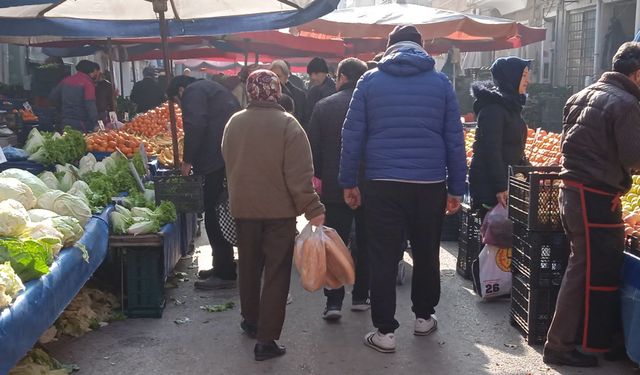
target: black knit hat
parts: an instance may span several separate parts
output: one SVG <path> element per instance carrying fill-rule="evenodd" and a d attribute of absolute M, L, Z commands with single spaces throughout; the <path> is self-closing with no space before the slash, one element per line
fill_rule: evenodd
<path fill-rule="evenodd" d="M 394 29 L 389 35 L 388 43 L 387 48 L 397 43 L 405 41 L 413 42 L 421 46 L 422 46 L 422 37 L 416 27 L 412 25 L 397 25 Z"/>

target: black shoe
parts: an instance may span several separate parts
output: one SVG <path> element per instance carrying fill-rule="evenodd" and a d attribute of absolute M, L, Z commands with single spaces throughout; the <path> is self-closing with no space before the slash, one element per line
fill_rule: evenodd
<path fill-rule="evenodd" d="M 543 362 L 546 364 L 565 365 L 575 367 L 594 367 L 598 366 L 598 360 L 595 356 L 584 354 L 576 350 L 565 352 L 557 351 L 545 348 L 543 354 Z"/>
<path fill-rule="evenodd" d="M 323 313 L 322 318 L 328 321 L 336 321 L 340 319 L 341 319 L 342 315 L 341 310 L 341 306 L 333 305 L 327 305 Z"/>
<path fill-rule="evenodd" d="M 243 319 L 240 324 L 241 328 L 248 337 L 254 339 L 257 337 L 257 326 L 249 323 L 247 322 Z"/>
<path fill-rule="evenodd" d="M 255 360 L 258 361 L 262 361 L 282 356 L 286 353 L 286 347 L 279 345 L 274 341 L 265 344 L 258 342 L 255 346 L 254 350 Z"/>
<path fill-rule="evenodd" d="M 219 278 L 214 276 L 209 278 L 205 280 L 195 281 L 194 286 L 196 289 L 205 290 L 209 290 L 226 289 L 235 288 L 236 284 L 235 280 L 227 280 Z"/>
<path fill-rule="evenodd" d="M 214 269 L 210 269 L 208 270 L 202 270 L 198 272 L 198 278 L 201 279 L 207 279 L 215 275 L 215 271 Z"/>

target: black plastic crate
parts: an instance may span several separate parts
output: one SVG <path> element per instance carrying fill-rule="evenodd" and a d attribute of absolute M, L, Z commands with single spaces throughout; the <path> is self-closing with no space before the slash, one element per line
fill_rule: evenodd
<path fill-rule="evenodd" d="M 481 251 L 482 245 L 480 233 L 481 219 L 479 214 L 476 210 L 472 210 L 469 206 L 463 204 L 461 212 L 458 253 L 457 260 L 456 271 L 466 279 L 471 279 L 471 274 L 472 264 Z"/>
<path fill-rule="evenodd" d="M 131 247 L 121 249 L 125 270 L 123 274 L 126 275 L 124 282 L 124 286 L 125 294 L 124 298 L 125 314 L 131 318 L 161 318 L 165 305 L 164 287 L 163 266 L 163 247 Z"/>
<path fill-rule="evenodd" d="M 640 240 L 638 237 L 631 235 L 627 236 L 626 235 L 625 244 L 625 251 L 631 254 L 638 256 L 640 256 Z"/>
<path fill-rule="evenodd" d="M 546 336 L 554 314 L 559 288 L 555 287 L 547 288 L 536 288 L 527 282 L 525 276 L 521 274 L 517 270 L 513 270 L 512 275 L 512 284 L 510 316 L 511 324 L 520 331 L 523 336 L 529 345 L 538 344 L 543 344 L 546 340 Z"/>
<path fill-rule="evenodd" d="M 527 279 L 525 280 L 535 287 L 559 287 L 561 283 L 568 261 L 570 251 L 570 247 L 565 234 L 560 232 L 534 232 L 526 229 L 524 226 L 515 224 L 513 229 L 512 270 L 516 270 Z"/>
<path fill-rule="evenodd" d="M 445 215 L 442 228 L 441 235 L 441 241 L 457 241 L 459 238 L 460 227 L 460 223 L 462 215 L 460 211 L 453 215 Z"/>
<path fill-rule="evenodd" d="M 562 227 L 558 200 L 561 182 L 559 175 L 560 167 L 515 167 L 511 168 L 511 176 L 509 180 L 509 219 L 524 225 L 530 230 L 535 231 L 563 231 Z"/>
<path fill-rule="evenodd" d="M 154 177 L 155 199 L 158 204 L 163 200 L 172 201 L 175 206 L 178 213 L 198 213 L 204 211 L 204 198 L 203 185 L 204 181 L 202 176 L 196 175 L 185 176 L 175 175 L 162 175 L 158 174 Z"/>

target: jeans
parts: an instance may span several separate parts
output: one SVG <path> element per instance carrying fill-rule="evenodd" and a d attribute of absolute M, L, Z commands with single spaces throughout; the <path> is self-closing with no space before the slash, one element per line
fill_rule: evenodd
<path fill-rule="evenodd" d="M 414 267 L 413 272 L 411 297 L 416 318 L 429 319 L 440 299 L 440 272 L 439 255 L 441 231 L 445 213 L 447 193 L 445 183 L 423 184 L 381 181 L 368 181 L 364 200 L 365 213 L 367 222 L 368 246 L 371 265 L 371 303 L 373 325 L 383 334 L 392 333 L 400 326 L 395 318 L 396 304 L 396 280 L 399 262 L 403 257 L 404 249 L 403 240 L 408 238 L 411 244 Z"/>
<path fill-rule="evenodd" d="M 370 276 L 365 223 L 364 212 L 362 208 L 353 210 L 344 203 L 326 203 L 326 220 L 325 225 L 336 230 L 338 234 L 351 250 L 355 265 L 355 270 L 356 278 L 352 293 L 352 301 L 358 301 L 366 300 L 369 296 L 369 280 Z M 334 307 L 341 307 L 345 294 L 345 287 L 332 290 L 325 288 L 324 293 L 327 298 L 327 305 Z M 352 225 L 355 220 L 355 243 L 350 243 Z"/>

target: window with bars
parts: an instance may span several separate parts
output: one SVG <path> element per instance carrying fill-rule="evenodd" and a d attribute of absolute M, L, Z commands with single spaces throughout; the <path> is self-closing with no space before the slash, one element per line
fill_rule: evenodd
<path fill-rule="evenodd" d="M 596 10 L 589 10 L 578 13 L 570 13 L 568 19 L 568 34 L 567 69 L 567 86 L 574 86 L 574 92 L 585 87 L 585 76 L 593 76 L 595 46 Z"/>

